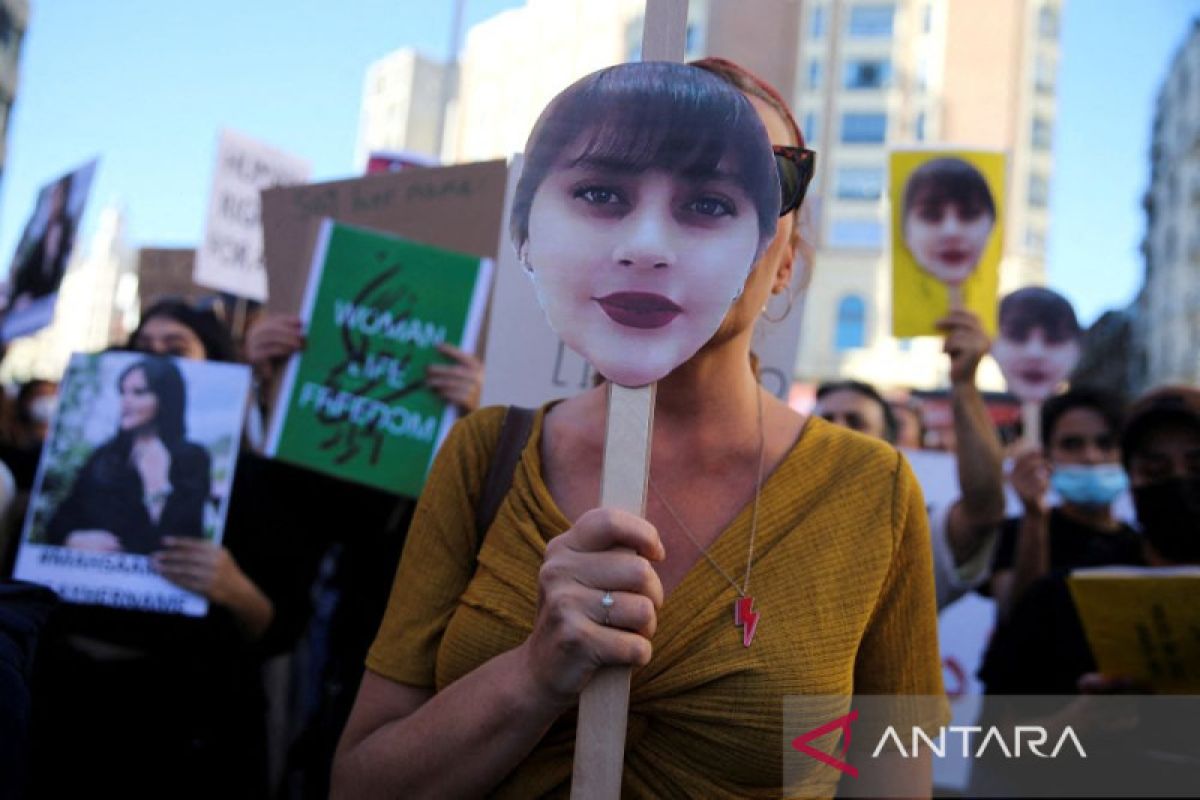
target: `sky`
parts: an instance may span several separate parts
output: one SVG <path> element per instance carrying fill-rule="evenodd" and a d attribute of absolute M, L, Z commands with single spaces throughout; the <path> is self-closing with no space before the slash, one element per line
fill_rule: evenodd
<path fill-rule="evenodd" d="M 83 230 L 86 238 L 102 206 L 117 204 L 126 210 L 127 236 L 133 246 L 194 246 L 201 236 L 218 130 L 228 126 L 310 160 L 315 181 L 351 175 L 362 85 L 368 64 L 395 49 L 410 45 L 439 58 L 450 51 L 451 0 L 208 0 L 202 4 L 156 0 L 33 0 L 8 140 L 7 164 L 0 185 L 0 254 L 12 253 L 41 184 L 97 155 L 101 160 Z M 1108 308 L 1126 305 L 1140 286 L 1142 267 L 1139 246 L 1146 223 L 1140 204 L 1149 176 L 1149 138 L 1157 89 L 1177 48 L 1200 13 L 1200 0 L 1067 0 L 1063 19 L 1048 261 L 1048 282 L 1072 299 L 1085 324 Z M 466 0 L 468 26 L 523 0 Z"/>

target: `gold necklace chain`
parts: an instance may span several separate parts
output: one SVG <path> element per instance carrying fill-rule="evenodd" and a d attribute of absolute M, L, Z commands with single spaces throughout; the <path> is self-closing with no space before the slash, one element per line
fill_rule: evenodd
<path fill-rule="evenodd" d="M 718 563 L 712 558 L 669 503 L 655 485 L 652 477 L 648 478 L 650 487 L 659 501 L 672 517 L 677 526 L 692 543 L 712 568 L 718 572 L 732 587 L 740 597 L 745 598 L 748 592 L 757 530 L 759 505 L 765 464 L 765 439 L 763 421 L 762 389 L 757 387 L 757 421 L 759 437 L 758 456 L 758 470 L 752 515 L 751 530 L 745 573 L 741 588 Z"/>

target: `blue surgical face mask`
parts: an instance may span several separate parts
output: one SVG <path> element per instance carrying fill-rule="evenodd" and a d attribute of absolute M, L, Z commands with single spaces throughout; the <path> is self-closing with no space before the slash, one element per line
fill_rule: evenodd
<path fill-rule="evenodd" d="M 1064 465 L 1055 467 L 1051 477 L 1051 485 L 1064 501 L 1077 505 L 1094 506 L 1108 506 L 1129 486 L 1127 474 L 1119 464 L 1107 463 L 1096 465 Z"/>

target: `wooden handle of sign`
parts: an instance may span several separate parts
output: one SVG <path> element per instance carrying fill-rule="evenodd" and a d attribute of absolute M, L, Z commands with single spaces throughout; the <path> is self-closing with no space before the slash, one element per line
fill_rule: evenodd
<path fill-rule="evenodd" d="M 617 800 L 620 796 L 628 711 L 631 667 L 607 667 L 597 671 L 580 696 L 571 796 L 572 800 Z M 649 470 L 655 389 L 654 385 L 632 389 L 609 383 L 607 423 L 602 479 L 601 506 L 643 515 Z"/>
<path fill-rule="evenodd" d="M 1021 414 L 1023 434 L 1022 438 L 1027 444 L 1040 445 L 1041 441 L 1041 404 L 1035 401 L 1026 401 L 1022 403 Z"/>
<path fill-rule="evenodd" d="M 965 307 L 963 290 L 961 284 L 948 285 L 949 308 L 951 311 L 961 309 Z"/>
<path fill-rule="evenodd" d="M 686 28 L 688 5 L 688 0 L 647 0 L 645 12 L 642 45 L 642 61 L 682 61 L 686 51 Z"/>

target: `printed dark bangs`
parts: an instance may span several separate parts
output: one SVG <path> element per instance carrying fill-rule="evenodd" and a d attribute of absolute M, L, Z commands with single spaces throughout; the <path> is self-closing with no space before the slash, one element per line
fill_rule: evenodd
<path fill-rule="evenodd" d="M 1028 287 L 1010 293 L 1001 302 L 999 309 L 999 327 L 1004 337 L 1018 341 L 1026 340 L 1034 328 L 1041 328 L 1047 340 L 1053 344 L 1079 339 L 1082 332 L 1072 306 L 1061 294 L 1042 287 Z"/>
<path fill-rule="evenodd" d="M 906 185 L 903 208 L 905 218 L 912 210 L 941 209 L 950 204 L 955 205 L 965 217 L 975 217 L 982 213 L 996 219 L 995 204 L 990 190 L 982 174 L 972 165 L 958 158 L 942 158 L 927 162 L 913 172 Z"/>
<path fill-rule="evenodd" d="M 722 173 L 741 187 L 755 205 L 762 241 L 774 236 L 779 210 L 779 180 L 765 130 L 749 102 L 739 92 L 719 78 L 700 69 L 672 63 L 623 64 L 586 77 L 555 98 L 538 121 L 527 146 L 525 167 L 517 188 L 511 224 L 513 238 L 520 244 L 527 234 L 528 213 L 535 192 L 551 169 L 586 162 L 633 173 L 657 169 L 698 179 Z"/>

